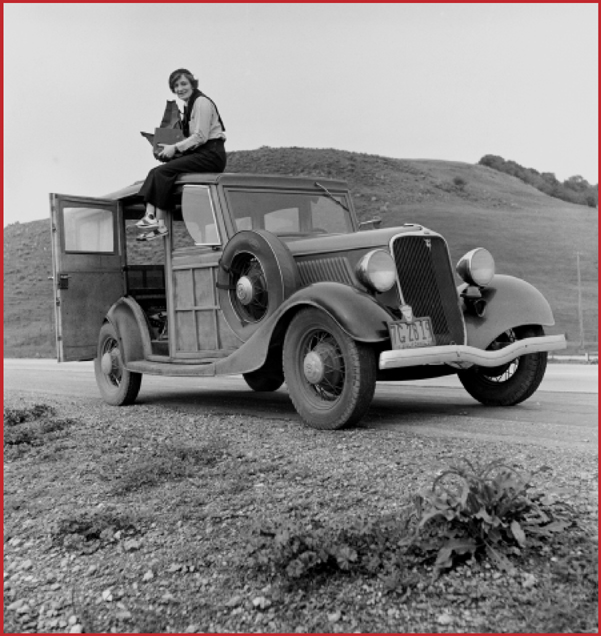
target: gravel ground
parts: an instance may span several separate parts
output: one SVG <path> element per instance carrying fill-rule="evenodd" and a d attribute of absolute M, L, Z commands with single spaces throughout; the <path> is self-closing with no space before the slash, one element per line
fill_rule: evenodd
<path fill-rule="evenodd" d="M 314 431 L 292 420 L 251 418 L 239 413 L 223 416 L 184 413 L 175 408 L 149 406 L 111 407 L 96 400 L 50 399 L 27 392 L 5 394 L 4 458 L 4 632 L 189 633 L 222 632 L 357 632 L 428 633 L 597 632 L 597 452 L 421 436 L 402 430 Z M 311 520 L 326 527 L 350 526 L 361 516 L 371 520 L 401 517 L 421 488 L 428 486 L 444 467 L 463 456 L 481 463 L 505 457 L 529 472 L 545 464 L 552 469 L 537 477 L 537 488 L 570 502 L 574 510 L 573 525 L 559 538 L 540 549 L 526 548 L 513 558 L 514 572 L 499 571 L 486 560 L 472 560 L 435 578 L 431 562 L 417 563 L 394 577 L 340 572 L 300 581 L 271 576 L 248 560 L 253 526 L 294 519 Z M 39 418 L 8 426 L 7 409 L 29 409 L 37 404 L 49 406 Z"/>

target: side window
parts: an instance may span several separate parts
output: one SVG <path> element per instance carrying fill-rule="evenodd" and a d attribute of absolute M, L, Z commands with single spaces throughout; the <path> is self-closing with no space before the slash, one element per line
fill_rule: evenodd
<path fill-rule="evenodd" d="M 182 208 L 182 217 L 188 232 L 196 245 L 220 245 L 221 241 L 209 188 L 206 186 L 189 185 L 184 187 L 182 197 L 181 210 Z"/>
<path fill-rule="evenodd" d="M 114 253 L 115 249 L 114 224 L 113 212 L 108 210 L 89 208 L 80 208 L 64 207 L 63 212 L 65 252 L 77 252 Z"/>

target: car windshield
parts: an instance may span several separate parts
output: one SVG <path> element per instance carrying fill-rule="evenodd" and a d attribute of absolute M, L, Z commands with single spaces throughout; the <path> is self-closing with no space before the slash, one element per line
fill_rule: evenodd
<path fill-rule="evenodd" d="M 227 190 L 227 197 L 237 230 L 264 229 L 281 236 L 306 235 L 316 233 L 349 233 L 353 231 L 351 216 L 348 210 L 349 203 L 345 194 L 306 192 L 241 190 Z"/>

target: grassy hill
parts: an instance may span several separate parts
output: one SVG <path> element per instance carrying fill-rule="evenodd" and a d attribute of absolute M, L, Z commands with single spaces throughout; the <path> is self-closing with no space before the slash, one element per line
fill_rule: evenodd
<path fill-rule="evenodd" d="M 310 175 L 342 178 L 348 181 L 360 219 L 367 219 L 377 214 L 383 218 L 383 227 L 416 221 L 446 236 L 454 262 L 470 248 L 481 246 L 488 248 L 496 259 L 498 272 L 522 277 L 538 287 L 551 303 L 558 324 L 549 333 L 566 333 L 573 349 L 578 347 L 580 335 L 578 300 L 577 251 L 580 255 L 583 320 L 586 351 L 597 351 L 598 299 L 598 218 L 596 209 L 567 203 L 547 196 L 516 178 L 480 165 L 434 160 L 406 160 L 328 149 L 262 147 L 256 150 L 231 152 L 227 171 L 295 175 Z M 47 210 L 40 210 L 40 220 L 24 224 L 16 223 L 4 228 L 4 356 L 9 357 L 55 357 L 51 271 L 50 225 Z M 114 184 L 116 189 L 128 184 Z"/>

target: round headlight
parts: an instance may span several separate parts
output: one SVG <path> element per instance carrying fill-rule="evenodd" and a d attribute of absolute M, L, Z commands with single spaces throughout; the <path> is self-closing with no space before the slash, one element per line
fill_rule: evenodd
<path fill-rule="evenodd" d="M 392 288 L 396 281 L 396 268 L 394 260 L 388 252 L 378 249 L 370 252 L 365 255 L 357 265 L 356 272 L 359 279 L 364 285 L 377 292 L 385 292 Z"/>
<path fill-rule="evenodd" d="M 479 286 L 485 286 L 489 284 L 495 275 L 495 264 L 494 259 L 488 250 L 484 248 L 475 248 L 463 256 L 457 264 L 456 270 L 458 274 L 463 280 L 469 284 Z"/>

